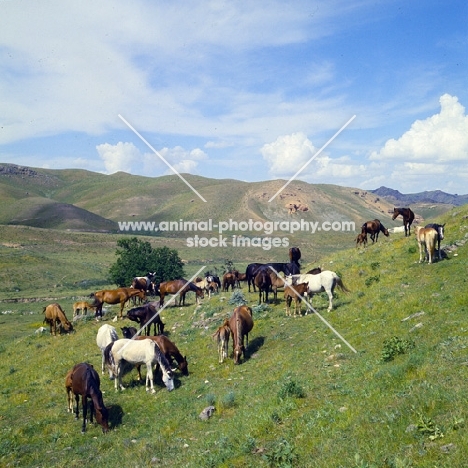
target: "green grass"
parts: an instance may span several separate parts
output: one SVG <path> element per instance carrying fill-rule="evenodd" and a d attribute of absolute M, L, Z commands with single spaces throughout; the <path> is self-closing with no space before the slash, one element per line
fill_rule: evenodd
<path fill-rule="evenodd" d="M 100 325 L 92 320 L 76 322 L 76 333 L 54 337 L 33 333 L 42 323 L 42 308 L 53 298 L 59 300 L 70 318 L 73 299 L 90 291 L 80 281 L 101 281 L 113 259 L 115 237 L 109 235 L 107 248 L 100 235 L 50 232 L 45 238 L 42 230 L 2 228 L 2 243 L 21 244 L 26 248 L 1 247 L 0 256 L 12 268 L 21 268 L 30 285 L 8 277 L 8 268 L 2 268 L 0 299 L 0 394 L 0 466 L 82 467 L 87 466 L 234 467 L 464 467 L 468 450 L 466 395 L 468 376 L 468 297 L 466 293 L 467 247 L 461 244 L 440 263 L 419 265 L 415 239 L 394 235 L 364 249 L 341 250 L 319 260 L 322 265 L 339 273 L 351 293 L 335 292 L 334 311 L 327 313 L 328 300 L 324 294 L 312 298 L 313 307 L 357 350 L 356 355 L 314 314 L 296 318 L 286 317 L 283 302 L 255 310 L 247 360 L 235 367 L 231 359 L 219 365 L 212 334 L 234 307 L 228 303 L 233 293 L 220 293 L 196 308 L 193 296 L 187 295 L 189 305 L 182 308 L 170 307 L 162 312 L 167 332 L 188 360 L 190 376 L 177 375 L 177 388 L 169 394 L 159 380 L 156 395 L 149 395 L 136 381 L 135 370 L 123 378 L 129 388 L 116 394 L 112 381 L 103 376 L 101 384 L 106 405 L 110 408 L 112 430 L 104 436 L 98 426 L 90 425 L 85 435 L 80 435 L 81 425 L 66 411 L 65 374 L 77 362 L 88 361 L 100 370 L 101 356 L 94 339 Z M 468 229 L 468 206 L 453 209 L 436 220 L 447 223 L 445 245 L 464 239 Z M 216 406 L 215 414 L 205 422 L 197 416 L 208 405 Z M 109 322 L 117 310 L 112 306 L 104 320 L 116 326 L 135 325 L 127 321 Z M 192 255 L 190 269 L 204 261 L 186 248 L 180 256 Z M 250 305 L 257 305 L 258 295 L 242 290 Z M 4 302 L 13 298 L 40 298 L 35 302 Z M 387 361 L 381 358 L 390 349 L 394 358 Z M 414 347 L 397 345 L 412 340 Z"/>

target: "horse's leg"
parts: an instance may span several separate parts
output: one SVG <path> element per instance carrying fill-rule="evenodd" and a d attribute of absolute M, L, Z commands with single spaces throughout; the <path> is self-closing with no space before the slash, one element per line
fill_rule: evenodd
<path fill-rule="evenodd" d="M 149 391 L 151 388 L 151 393 L 155 393 L 154 387 L 153 384 L 153 375 L 152 364 L 150 361 L 149 364 L 147 363 L 146 385 L 146 391 Z M 150 385 L 149 387 L 148 385 L 148 381 Z"/>
<path fill-rule="evenodd" d="M 75 400 L 76 404 L 75 413 L 75 420 L 78 420 L 79 416 L 79 394 L 75 394 Z"/>
<path fill-rule="evenodd" d="M 331 290 L 327 290 L 326 292 L 329 298 L 329 306 L 327 310 L 329 312 L 331 311 L 333 306 L 332 307 L 333 293 Z"/>
<path fill-rule="evenodd" d="M 422 263 L 422 251 L 423 245 L 422 247 L 422 243 L 421 241 L 420 243 L 418 239 L 419 250 L 419 263 Z"/>
<path fill-rule="evenodd" d="M 86 425 L 87 407 L 87 402 L 86 391 L 82 396 L 82 409 L 83 417 L 82 432 L 83 434 L 86 430 Z"/>

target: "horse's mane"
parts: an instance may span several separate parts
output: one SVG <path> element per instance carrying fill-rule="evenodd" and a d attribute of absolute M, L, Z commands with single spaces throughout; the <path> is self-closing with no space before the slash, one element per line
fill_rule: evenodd
<path fill-rule="evenodd" d="M 157 354 L 157 359 L 161 366 L 164 370 L 167 374 L 168 373 L 172 372 L 172 370 L 169 362 L 165 356 L 161 351 L 159 347 L 156 342 L 152 341 L 154 345 L 156 356 Z"/>

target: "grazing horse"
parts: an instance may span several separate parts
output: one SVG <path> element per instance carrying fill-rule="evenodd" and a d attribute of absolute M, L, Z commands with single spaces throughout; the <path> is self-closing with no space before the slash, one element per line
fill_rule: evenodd
<path fill-rule="evenodd" d="M 99 329 L 96 338 L 96 345 L 100 348 L 102 355 L 102 365 L 101 369 L 103 375 L 105 371 L 105 361 L 104 352 L 106 347 L 111 343 L 118 339 L 117 331 L 114 327 L 108 324 L 103 324 Z M 112 378 L 112 374 L 113 373 L 109 372 L 109 377 Z"/>
<path fill-rule="evenodd" d="M 211 292 L 217 292 L 218 290 L 218 286 L 216 282 L 212 281 L 211 282 L 209 277 L 206 277 L 203 279 L 196 278 L 200 280 L 199 281 L 195 280 L 194 284 L 201 289 L 208 293 L 208 297 L 211 298 Z"/>
<path fill-rule="evenodd" d="M 402 217 L 405 230 L 405 237 L 410 235 L 410 229 L 411 225 L 414 220 L 415 216 L 413 212 L 410 208 L 398 208 L 394 207 L 394 211 L 393 213 L 392 220 L 395 220 L 400 214 Z"/>
<path fill-rule="evenodd" d="M 79 310 L 83 315 L 87 315 L 87 313 L 88 309 L 92 309 L 93 307 L 86 301 L 78 301 L 73 304 L 73 317 L 75 317 L 79 315 Z"/>
<path fill-rule="evenodd" d="M 259 305 L 262 301 L 268 304 L 268 294 L 272 285 L 270 273 L 275 273 L 268 268 L 260 268 L 258 269 L 254 279 L 254 286 L 258 287 L 259 295 Z"/>
<path fill-rule="evenodd" d="M 184 305 L 185 307 L 185 297 L 187 292 L 191 291 L 195 292 L 197 305 L 200 304 L 200 299 L 204 298 L 203 290 L 198 287 L 193 283 L 188 281 L 185 279 L 178 279 L 176 280 L 168 281 L 161 283 L 159 287 L 160 295 L 160 304 L 163 305 L 166 294 L 179 294 L 179 306 Z"/>
<path fill-rule="evenodd" d="M 90 417 L 90 422 L 93 423 L 93 413 L 95 413 L 97 422 L 101 425 L 103 433 L 107 433 L 109 429 L 108 422 L 108 411 L 104 404 L 101 390 L 100 389 L 100 381 L 98 373 L 94 369 L 92 365 L 85 363 L 78 363 L 67 374 L 65 380 L 65 384 L 68 402 L 68 411 L 73 412 L 72 403 L 74 394 L 76 402 L 75 419 L 79 419 L 79 396 L 82 400 L 83 423 L 81 432 L 85 434 L 86 428 L 86 421 L 88 405 L 88 399 L 93 400 L 89 407 Z"/>
<path fill-rule="evenodd" d="M 222 282 L 222 290 L 226 292 L 229 291 L 229 287 L 231 287 L 232 292 L 233 291 L 236 285 L 237 278 L 236 277 L 237 275 L 233 272 L 228 272 L 223 275 Z"/>
<path fill-rule="evenodd" d="M 220 326 L 212 336 L 217 341 L 218 355 L 219 363 L 223 363 L 224 359 L 228 357 L 228 351 L 229 339 L 231 332 L 229 325 L 229 320 L 225 319 L 224 323 Z"/>
<path fill-rule="evenodd" d="M 299 303 L 299 315 L 301 315 L 301 305 L 302 297 L 307 293 L 308 289 L 308 283 L 301 283 L 296 285 L 290 285 L 286 286 L 284 292 L 284 296 L 286 304 L 286 315 L 288 316 L 292 315 L 290 309 L 292 300 L 294 300 L 295 307 L 294 310 L 294 317 L 297 313 L 297 307 Z"/>
<path fill-rule="evenodd" d="M 283 272 L 285 276 L 289 275 L 298 274 L 300 273 L 300 267 L 296 263 L 293 262 L 289 263 L 269 263 L 265 264 L 255 263 L 249 264 L 246 269 L 246 279 L 248 283 L 249 293 L 250 291 L 250 285 L 253 284 L 254 293 L 256 291 L 254 281 L 254 279 L 259 268 L 263 267 L 267 267 L 271 266 L 277 273 Z"/>
<path fill-rule="evenodd" d="M 248 334 L 253 328 L 252 310 L 250 307 L 243 305 L 234 309 L 233 313 L 229 319 L 229 328 L 230 328 L 233 341 L 234 364 L 238 364 L 242 355 L 245 358 L 244 336 L 248 347 Z"/>
<path fill-rule="evenodd" d="M 389 236 L 389 232 L 378 219 L 373 219 L 375 220 L 365 222 L 362 226 L 361 233 L 365 235 L 370 233 L 370 237 L 373 243 L 378 240 L 379 232 L 381 232 L 387 237 Z"/>
<path fill-rule="evenodd" d="M 425 228 L 434 228 L 438 232 L 437 241 L 437 247 L 439 260 L 441 260 L 442 256 L 440 248 L 440 243 L 444 238 L 444 232 L 445 222 L 444 224 L 430 223 L 425 226 Z"/>
<path fill-rule="evenodd" d="M 355 242 L 356 240 L 356 247 L 360 246 L 358 245 L 363 245 L 365 248 L 367 244 L 367 232 L 362 232 L 356 237 Z"/>
<path fill-rule="evenodd" d="M 307 274 L 303 275 L 294 275 L 286 277 L 286 283 L 289 285 L 295 285 L 303 283 L 308 283 L 308 293 L 314 294 L 326 291 L 329 299 L 328 313 L 332 310 L 333 291 L 337 285 L 343 292 L 350 292 L 344 285 L 340 277 L 335 272 L 326 270 L 316 275 L 311 275 Z M 305 314 L 307 316 L 307 309 Z"/>
<path fill-rule="evenodd" d="M 49 324 L 50 328 L 50 334 L 55 336 L 57 332 L 57 324 L 61 323 L 60 324 L 60 328 L 67 332 L 73 331 L 73 326 L 68 320 L 61 306 L 57 303 L 53 303 L 43 308 L 43 312 L 45 316 L 43 323 Z"/>
<path fill-rule="evenodd" d="M 301 258 L 301 252 L 299 248 L 297 247 L 291 247 L 289 250 L 289 258 L 291 263 L 296 263 L 299 267 L 299 261 Z"/>
<path fill-rule="evenodd" d="M 425 251 L 424 259 L 427 259 L 429 264 L 433 262 L 435 251 L 435 247 L 438 236 L 438 231 L 431 227 L 427 228 L 420 226 L 415 226 L 415 234 L 418 242 L 420 255 L 419 259 L 419 263 L 423 263 L 423 248 Z"/>
<path fill-rule="evenodd" d="M 155 325 L 154 326 L 154 335 L 163 334 L 164 330 L 164 324 L 161 319 L 158 311 L 161 306 L 159 302 L 153 302 L 131 309 L 127 312 L 126 317 L 130 320 L 137 322 L 142 329 L 146 329 L 146 335 L 150 335 L 151 328 L 151 324 Z"/>
<path fill-rule="evenodd" d="M 124 338 L 139 340 L 149 339 L 155 342 L 171 366 L 174 359 L 177 363 L 177 366 L 183 375 L 189 375 L 188 368 L 187 357 L 182 355 L 176 345 L 168 338 L 164 335 L 149 336 L 147 337 L 137 335 L 137 330 L 133 327 L 123 327 L 121 328 Z M 141 380 L 140 365 L 137 366 L 140 381 Z"/>
<path fill-rule="evenodd" d="M 123 315 L 123 310 L 126 303 L 129 299 L 137 295 L 140 299 L 145 300 L 146 296 L 144 292 L 140 290 L 129 287 L 123 287 L 111 290 L 101 290 L 91 294 L 90 297 L 94 299 L 93 307 L 97 307 L 96 308 L 95 318 L 102 317 L 102 308 L 104 303 L 113 304 L 120 304 L 119 318 L 122 319 Z"/>
<path fill-rule="evenodd" d="M 105 362 L 115 376 L 115 390 L 124 390 L 125 388 L 122 383 L 122 377 L 124 369 L 124 364 L 127 363 L 134 365 L 141 364 L 145 364 L 147 368 L 146 379 L 146 391 L 151 391 L 151 393 L 155 393 L 153 382 L 153 365 L 159 364 L 163 374 L 162 378 L 166 388 L 170 391 L 174 390 L 173 373 L 169 363 L 155 342 L 150 339 L 144 339 L 140 341 L 136 341 L 132 339 L 120 339 L 106 346 L 105 353 Z"/>
<path fill-rule="evenodd" d="M 242 281 L 246 281 L 246 274 L 244 273 L 237 272 L 236 277 L 236 286 L 237 288 L 241 288 L 241 286 L 240 282 Z"/>

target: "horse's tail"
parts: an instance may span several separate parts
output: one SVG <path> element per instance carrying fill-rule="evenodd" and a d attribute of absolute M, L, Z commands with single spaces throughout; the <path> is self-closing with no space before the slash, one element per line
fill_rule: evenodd
<path fill-rule="evenodd" d="M 115 360 L 112 351 L 113 342 L 112 342 L 108 344 L 104 350 L 104 361 L 107 366 L 111 368 L 115 368 Z"/>
<path fill-rule="evenodd" d="M 343 283 L 341 278 L 337 275 L 335 277 L 336 284 L 340 289 L 342 291 L 346 293 L 352 292 L 348 289 L 347 289 Z"/>

